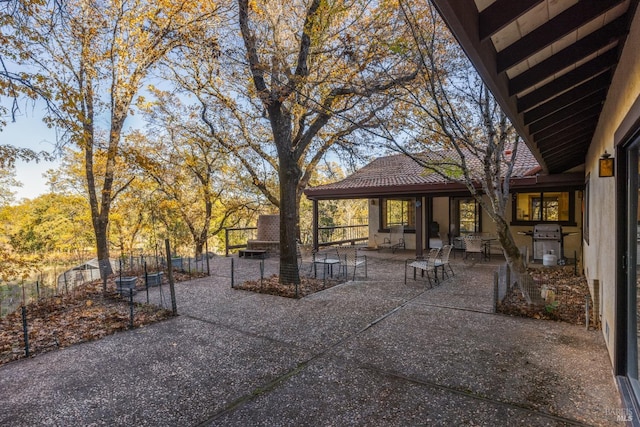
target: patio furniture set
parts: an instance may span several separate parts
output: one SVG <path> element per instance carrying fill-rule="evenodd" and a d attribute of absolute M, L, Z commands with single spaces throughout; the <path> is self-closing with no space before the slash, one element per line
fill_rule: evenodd
<path fill-rule="evenodd" d="M 358 246 L 338 246 L 326 252 L 316 253 L 312 249 L 298 244 L 298 259 L 299 267 L 303 272 L 305 264 L 314 277 L 343 277 L 351 280 L 355 280 L 358 268 L 364 269 L 364 277 L 367 278 L 367 256 L 360 253 Z M 455 275 L 449 259 L 454 248 L 454 244 L 448 244 L 438 248 L 429 249 L 428 257 L 421 259 L 406 259 L 405 264 L 405 284 L 408 276 L 407 270 L 412 267 L 414 281 L 419 270 L 421 278 L 426 276 L 430 286 Z M 462 240 L 465 258 L 478 255 L 482 261 L 490 258 L 490 243 L 496 240 L 496 236 L 482 235 L 477 234 L 458 238 Z M 402 238 L 389 239 L 388 246 L 379 245 L 377 249 L 389 248 L 394 254 L 397 249 L 401 248 L 404 242 Z"/>
<path fill-rule="evenodd" d="M 321 277 L 333 276 L 337 269 L 337 275 L 343 277 L 355 280 L 357 269 L 364 268 L 364 277 L 367 278 L 367 257 L 358 253 L 358 246 L 338 246 L 334 248 L 335 252 L 330 251 L 320 254 L 313 251 L 298 244 L 298 261 L 299 267 L 302 271 L 305 263 L 310 267 L 310 273 L 313 273 L 314 277 L 318 277 L 318 272 L 321 271 Z"/>
<path fill-rule="evenodd" d="M 454 248 L 464 252 L 464 258 L 467 259 L 471 254 L 474 258 L 478 256 L 483 260 L 489 260 L 491 253 L 491 246 L 493 242 L 497 240 L 497 237 L 488 234 L 476 233 L 472 233 L 464 236 L 455 237 L 453 244 Z"/>

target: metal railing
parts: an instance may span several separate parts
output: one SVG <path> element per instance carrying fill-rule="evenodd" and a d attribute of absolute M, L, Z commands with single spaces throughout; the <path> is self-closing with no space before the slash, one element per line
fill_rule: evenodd
<path fill-rule="evenodd" d="M 361 224 L 359 225 L 346 225 L 319 227 L 318 232 L 319 246 L 327 246 L 347 244 L 355 244 L 359 242 L 363 242 L 369 240 L 369 228 L 368 224 Z M 248 241 L 255 238 L 257 227 L 247 227 L 243 228 L 231 228 L 225 229 L 225 256 L 229 256 L 230 251 L 237 249 L 241 249 L 246 248 Z"/>
<path fill-rule="evenodd" d="M 324 246 L 341 245 L 346 243 L 353 244 L 360 242 L 367 241 L 369 238 L 369 229 L 368 224 L 363 224 L 359 225 L 345 225 L 326 227 L 318 227 L 318 246 Z"/>

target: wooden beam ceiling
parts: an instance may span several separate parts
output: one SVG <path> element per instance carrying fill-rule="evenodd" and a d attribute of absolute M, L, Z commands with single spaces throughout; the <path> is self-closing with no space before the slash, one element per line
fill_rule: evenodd
<path fill-rule="evenodd" d="M 587 1 L 583 0 L 530 33 L 526 35 L 497 54 L 497 71 L 502 72 L 532 56 L 547 46 L 574 31 L 587 22 L 589 22 L 624 0 L 609 0 Z"/>
<path fill-rule="evenodd" d="M 545 173 L 561 173 L 581 165 L 596 127 L 620 55 L 640 0 L 455 0 L 431 0 L 512 122 L 540 163 Z"/>

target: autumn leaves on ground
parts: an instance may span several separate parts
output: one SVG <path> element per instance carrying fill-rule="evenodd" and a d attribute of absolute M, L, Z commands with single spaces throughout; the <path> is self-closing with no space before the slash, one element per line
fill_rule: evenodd
<path fill-rule="evenodd" d="M 78 343 L 98 339 L 113 333 L 130 328 L 130 302 L 116 293 L 113 278 L 108 281 L 108 289 L 106 295 L 102 291 L 102 285 L 100 281 L 85 284 L 78 287 L 68 294 L 40 300 L 26 306 L 29 348 L 32 355 L 69 346 Z M 0 365 L 25 356 L 22 310 L 18 310 L 0 319 Z M 171 316 L 172 312 L 155 306 L 134 303 L 134 328 L 162 320 Z"/>
<path fill-rule="evenodd" d="M 508 315 L 560 321 L 578 325 L 586 325 L 586 301 L 589 300 L 589 307 L 593 306 L 590 295 L 587 282 L 584 276 L 575 274 L 573 266 L 564 267 L 542 268 L 533 268 L 529 270 L 535 282 L 546 284 L 542 288 L 547 288 L 545 304 L 540 306 L 530 305 L 517 287 L 510 290 L 497 308 L 500 313 Z M 599 328 L 600 326 L 594 310 L 589 309 L 590 314 L 589 327 Z"/>

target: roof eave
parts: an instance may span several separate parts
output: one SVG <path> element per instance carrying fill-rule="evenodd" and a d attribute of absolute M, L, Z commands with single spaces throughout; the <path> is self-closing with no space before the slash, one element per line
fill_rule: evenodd
<path fill-rule="evenodd" d="M 465 185 L 458 183 L 437 183 L 414 185 L 337 189 L 309 188 L 303 191 L 309 200 L 350 199 L 356 199 L 386 197 L 418 196 L 426 194 L 440 196 L 463 194 L 468 194 L 468 190 Z M 574 172 L 551 175 L 531 175 L 513 178 L 509 181 L 511 190 L 524 190 L 537 188 L 554 189 L 581 188 L 585 182 L 584 172 Z M 479 183 L 476 187 L 480 188 Z"/>

